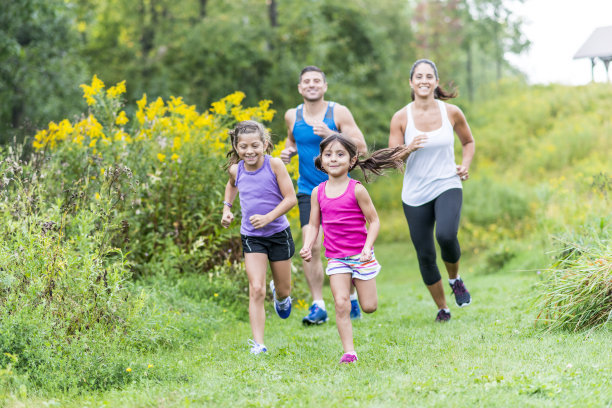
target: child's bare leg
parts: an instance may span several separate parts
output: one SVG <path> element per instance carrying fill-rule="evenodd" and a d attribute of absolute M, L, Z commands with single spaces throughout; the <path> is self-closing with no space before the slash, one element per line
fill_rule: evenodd
<path fill-rule="evenodd" d="M 268 262 L 267 254 L 259 253 L 245 253 L 245 264 L 249 282 L 249 315 L 253 337 L 254 341 L 260 344 L 264 344 L 265 313 L 264 302 L 266 291 L 266 274 Z"/>
<path fill-rule="evenodd" d="M 343 348 L 345 353 L 353 352 L 354 350 L 352 327 L 349 314 L 351 309 L 350 300 L 351 278 L 351 274 L 344 273 L 338 274 L 330 275 L 330 285 L 334 299 L 336 315 L 336 324 Z"/>
<path fill-rule="evenodd" d="M 321 250 L 322 228 L 320 228 L 319 233 L 311 250 L 312 258 L 309 262 L 303 262 L 303 267 L 306 280 L 313 300 L 323 300 L 323 290 L 324 276 L 323 265 L 321 259 Z M 304 242 L 308 230 L 311 226 L 305 225 L 302 229 L 302 239 Z"/>
<path fill-rule="evenodd" d="M 376 280 L 375 278 L 368 280 L 353 279 L 353 282 L 357 290 L 359 302 L 362 309 L 365 313 L 372 313 L 377 310 L 377 295 Z"/>
<path fill-rule="evenodd" d="M 291 259 L 282 261 L 270 262 L 273 277 L 277 300 L 282 300 L 290 296 L 291 288 Z"/>

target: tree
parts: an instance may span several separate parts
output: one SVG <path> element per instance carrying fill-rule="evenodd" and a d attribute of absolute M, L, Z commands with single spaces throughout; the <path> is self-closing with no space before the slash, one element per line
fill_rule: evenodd
<path fill-rule="evenodd" d="M 14 136 L 20 138 L 25 134 L 30 134 L 38 127 L 53 119 L 65 117 L 77 111 L 82 104 L 78 85 L 85 77 L 85 67 L 75 51 L 77 33 L 73 11 L 61 0 L 24 0 L 17 2 L 5 2 L 0 13 L 0 108 L 0 143 L 5 143 Z"/>

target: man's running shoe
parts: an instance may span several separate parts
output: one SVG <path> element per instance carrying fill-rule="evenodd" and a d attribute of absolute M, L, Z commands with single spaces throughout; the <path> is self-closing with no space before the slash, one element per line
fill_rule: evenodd
<path fill-rule="evenodd" d="M 309 314 L 305 317 L 304 317 L 302 321 L 304 325 L 317 325 L 325 323 L 328 319 L 328 315 L 325 309 L 321 309 L 317 304 L 313 304 L 309 309 Z"/>
<path fill-rule="evenodd" d="M 438 322 L 446 322 L 450 320 L 451 318 L 451 314 L 443 309 L 440 309 L 436 317 L 435 321 Z"/>
<path fill-rule="evenodd" d="M 357 299 L 353 299 L 355 300 L 351 300 L 351 305 L 350 316 L 350 320 L 361 319 L 362 316 L 358 301 Z"/>
<path fill-rule="evenodd" d="M 463 307 L 468 306 L 471 302 L 471 296 L 464 284 L 462 280 L 458 277 L 453 284 L 450 284 L 452 291 L 455 296 L 456 303 L 458 307 Z"/>
<path fill-rule="evenodd" d="M 354 362 L 358 360 L 357 356 L 354 354 L 348 353 L 344 353 L 340 361 L 340 364 L 349 364 Z"/>
<path fill-rule="evenodd" d="M 253 340 L 249 339 L 247 343 L 251 346 L 250 353 L 256 355 L 267 352 L 267 347 L 266 349 L 265 345 L 261 344 L 258 343 Z"/>
<path fill-rule="evenodd" d="M 278 301 L 276 297 L 274 281 L 272 279 L 270 282 L 270 288 L 273 294 L 274 304 L 275 310 L 277 315 L 282 319 L 288 318 L 291 313 L 292 305 L 292 300 L 290 296 L 281 302 Z"/>

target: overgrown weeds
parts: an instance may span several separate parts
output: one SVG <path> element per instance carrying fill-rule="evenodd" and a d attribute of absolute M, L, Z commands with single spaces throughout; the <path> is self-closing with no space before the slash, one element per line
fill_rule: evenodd
<path fill-rule="evenodd" d="M 560 248 L 556 261 L 551 268 L 545 271 L 542 281 L 539 286 L 539 294 L 537 304 L 539 311 L 536 321 L 547 330 L 560 329 L 574 331 L 590 330 L 609 325 L 612 320 L 612 247 L 610 240 L 610 219 L 601 218 L 598 226 L 592 228 L 591 234 L 582 230 L 580 235 L 559 238 Z"/>

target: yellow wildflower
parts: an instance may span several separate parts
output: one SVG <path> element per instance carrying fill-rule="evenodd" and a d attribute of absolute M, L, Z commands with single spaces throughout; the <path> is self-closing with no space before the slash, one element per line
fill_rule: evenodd
<path fill-rule="evenodd" d="M 171 156 L 171 160 L 174 161 L 178 160 L 179 158 L 179 156 L 175 153 Z"/>
<path fill-rule="evenodd" d="M 93 90 L 93 95 L 95 95 L 105 86 L 103 82 L 94 74 L 93 79 L 92 77 L 92 82 L 91 86 Z"/>
<path fill-rule="evenodd" d="M 226 115 L 227 114 L 227 110 L 226 105 L 224 101 L 220 101 L 216 102 L 213 102 L 211 111 L 218 114 L 222 115 Z"/>
<path fill-rule="evenodd" d="M 127 123 L 128 123 L 129 120 L 126 115 L 125 111 L 122 110 L 117 117 L 115 121 L 116 124 L 119 125 L 123 125 Z"/>
<path fill-rule="evenodd" d="M 147 96 L 145 92 L 140 100 L 137 101 L 137 105 L 139 109 L 139 110 L 143 110 L 147 103 Z"/>
<path fill-rule="evenodd" d="M 132 370 L 129 366 L 127 369 L 126 367 L 126 372 L 131 372 Z"/>
<path fill-rule="evenodd" d="M 167 156 L 161 153 L 158 153 L 157 155 L 157 159 L 158 158 L 160 162 L 164 162 L 166 157 Z"/>
<path fill-rule="evenodd" d="M 95 198 L 96 200 L 100 200 L 100 195 L 97 191 L 95 194 Z"/>
<path fill-rule="evenodd" d="M 228 95 L 224 98 L 222 100 L 226 101 L 234 105 L 240 105 L 241 101 L 244 99 L 245 95 L 242 91 L 237 91 L 233 93 L 229 95 Z"/>
<path fill-rule="evenodd" d="M 125 82 L 127 81 L 123 80 L 107 90 L 107 94 L 109 97 L 114 98 L 126 92 Z"/>

